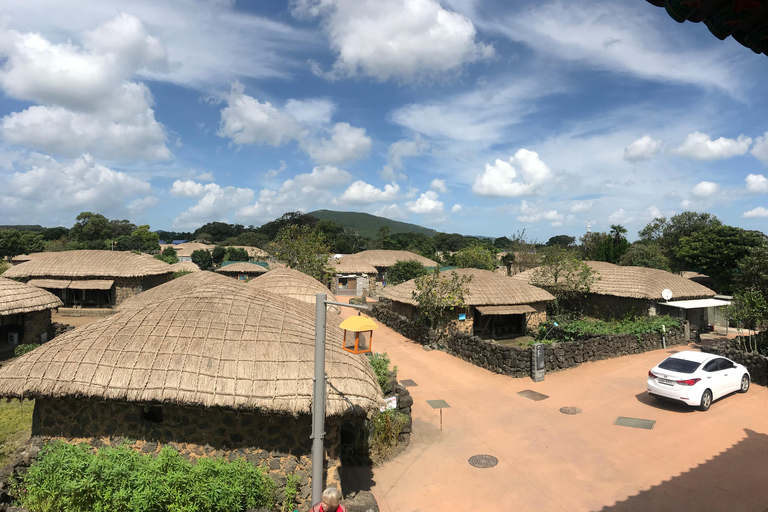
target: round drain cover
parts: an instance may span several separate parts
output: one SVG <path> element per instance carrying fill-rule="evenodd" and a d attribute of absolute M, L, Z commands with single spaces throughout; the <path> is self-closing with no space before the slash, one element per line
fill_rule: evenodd
<path fill-rule="evenodd" d="M 495 466 L 498 464 L 498 460 L 496 457 L 489 455 L 481 454 L 470 457 L 468 461 L 470 465 L 474 467 L 481 468 L 490 468 Z"/>
<path fill-rule="evenodd" d="M 580 408 L 576 407 L 566 406 L 568 407 L 564 407 L 560 408 L 560 412 L 564 414 L 573 415 L 578 414 L 582 412 Z"/>

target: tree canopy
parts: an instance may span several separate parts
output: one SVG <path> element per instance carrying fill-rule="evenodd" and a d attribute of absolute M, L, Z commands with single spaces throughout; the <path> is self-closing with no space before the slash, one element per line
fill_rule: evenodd
<path fill-rule="evenodd" d="M 386 277 L 386 281 L 388 285 L 396 285 L 427 274 L 430 271 L 421 263 L 414 260 L 407 260 L 405 261 L 398 261 L 387 270 Z"/>
<path fill-rule="evenodd" d="M 548 291 L 556 298 L 552 306 L 557 312 L 567 305 L 568 301 L 590 292 L 592 286 L 598 278 L 595 271 L 584 261 L 580 260 L 574 252 L 556 246 L 543 249 L 544 261 L 542 265 L 533 270 L 533 274 L 530 283 Z"/>
<path fill-rule="evenodd" d="M 290 224 L 280 230 L 271 246 L 271 251 L 277 259 L 286 263 L 289 267 L 321 280 L 326 272 L 330 253 L 329 248 L 325 241 L 324 236 L 306 225 Z"/>
<path fill-rule="evenodd" d="M 474 245 L 465 248 L 452 255 L 448 260 L 449 263 L 460 268 L 474 268 L 486 270 L 493 270 L 497 267 L 496 252 L 480 245 Z"/>
<path fill-rule="evenodd" d="M 212 268 L 213 262 L 210 252 L 203 249 L 192 251 L 191 257 L 191 261 L 197 265 L 201 270 L 208 270 Z"/>
<path fill-rule="evenodd" d="M 416 289 L 413 293 L 413 297 L 419 305 L 419 311 L 425 321 L 434 329 L 443 329 L 452 321 L 456 319 L 456 310 L 466 307 L 465 298 L 469 293 L 467 286 L 473 277 L 461 275 L 454 271 L 449 274 L 440 272 L 439 268 L 415 280 Z"/>

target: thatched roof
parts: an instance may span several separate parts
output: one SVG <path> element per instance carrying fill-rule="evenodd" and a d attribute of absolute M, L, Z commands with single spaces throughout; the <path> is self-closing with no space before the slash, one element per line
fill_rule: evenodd
<path fill-rule="evenodd" d="M 192 272 L 200 272 L 201 270 L 198 265 L 190 261 L 185 261 L 171 264 L 171 268 L 173 272 L 185 271 Z"/>
<path fill-rule="evenodd" d="M 232 247 L 238 249 L 243 249 L 247 252 L 249 257 L 251 258 L 263 260 L 269 257 L 269 254 L 264 250 L 257 247 L 249 246 L 227 245 L 226 244 L 226 248 Z"/>
<path fill-rule="evenodd" d="M 256 273 L 261 274 L 268 272 L 266 268 L 260 265 L 254 263 L 246 262 L 237 262 L 225 265 L 220 268 L 216 270 L 216 272 L 225 273 L 233 273 L 237 274 L 242 273 L 248 273 L 252 274 Z"/>
<path fill-rule="evenodd" d="M 47 277 L 55 278 L 59 277 L 80 278 L 103 277 L 142 277 L 167 274 L 172 272 L 169 264 L 144 255 L 120 251 L 92 250 L 78 250 L 74 251 L 52 252 L 43 253 L 29 261 L 15 266 L 4 273 L 5 277 L 22 278 Z"/>
<path fill-rule="evenodd" d="M 182 300 L 191 293 L 210 285 L 217 285 L 221 290 L 231 294 L 237 293 L 245 287 L 245 283 L 237 281 L 223 275 L 207 271 L 201 271 L 185 275 L 149 289 L 125 300 L 116 308 L 120 310 L 132 310 L 144 307 L 147 304 L 171 298 Z"/>
<path fill-rule="evenodd" d="M 490 271 L 477 269 L 455 269 L 440 272 L 445 276 L 450 276 L 452 272 L 473 278 L 467 286 L 469 294 L 465 296 L 465 303 L 470 306 L 511 305 L 551 301 L 555 299 L 549 292 L 504 275 Z M 394 301 L 415 305 L 419 305 L 412 296 L 412 292 L 416 291 L 415 280 L 411 280 L 395 286 L 387 286 L 378 294 Z"/>
<path fill-rule="evenodd" d="M 329 267 L 334 274 L 370 274 L 374 275 L 378 274 L 377 269 L 372 265 L 363 259 L 355 258 L 355 255 L 345 255 L 340 258 L 332 257 L 329 260 Z"/>
<path fill-rule="evenodd" d="M 0 277 L 0 316 L 12 315 L 44 310 L 58 307 L 63 305 L 62 301 L 54 295 L 42 289 L 23 283 L 2 277 Z"/>
<path fill-rule="evenodd" d="M 137 402 L 153 402 L 295 414 L 309 414 L 313 392 L 314 308 L 308 304 L 245 286 L 239 294 L 226 293 L 214 285 L 189 295 L 182 300 L 169 299 L 152 303 L 139 309 L 123 311 L 69 332 L 10 363 L 0 370 L 0 396 L 25 398 L 44 397 L 76 397 Z M 378 408 L 382 401 L 378 383 L 370 365 L 364 356 L 351 354 L 342 350 L 342 332 L 330 316 L 327 331 L 326 370 L 329 380 L 326 405 L 327 415 L 339 415 L 348 410 L 350 402 L 366 409 Z"/>
<path fill-rule="evenodd" d="M 352 255 L 345 256 L 340 259 L 351 258 L 363 261 L 375 267 L 390 267 L 400 261 L 407 261 L 414 260 L 428 267 L 435 267 L 439 265 L 432 260 L 408 251 L 392 250 L 368 250 Z"/>
<path fill-rule="evenodd" d="M 595 294 L 638 299 L 663 300 L 661 293 L 665 289 L 670 289 L 675 300 L 713 297 L 716 293 L 708 288 L 683 277 L 666 271 L 642 267 L 626 266 L 621 266 L 605 262 L 589 261 L 588 265 L 597 272 L 599 279 L 591 287 L 590 292 Z M 533 278 L 536 269 L 531 269 L 512 277 L 528 282 Z"/>
<path fill-rule="evenodd" d="M 316 294 L 324 292 L 327 296 L 328 300 L 336 301 L 335 297 L 329 289 L 316 279 L 308 275 L 296 270 L 288 268 L 272 270 L 250 281 L 249 286 L 258 288 L 267 292 L 281 294 L 311 304 L 315 304 Z M 332 309 L 337 312 L 341 311 L 334 305 Z"/>
<path fill-rule="evenodd" d="M 196 250 L 204 250 L 211 251 L 217 246 L 213 245 L 193 242 L 186 242 L 188 243 L 176 244 L 160 244 L 159 247 L 161 252 L 168 247 L 175 249 L 178 257 L 191 257 L 192 252 Z"/>

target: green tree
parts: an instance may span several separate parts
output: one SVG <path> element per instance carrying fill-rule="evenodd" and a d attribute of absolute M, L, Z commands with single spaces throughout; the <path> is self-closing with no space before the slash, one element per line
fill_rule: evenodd
<path fill-rule="evenodd" d="M 4 257 L 10 260 L 14 257 L 23 254 L 29 254 L 37 252 L 42 252 L 45 248 L 45 243 L 40 234 L 30 231 L 21 231 L 14 229 L 0 230 L 0 257 Z"/>
<path fill-rule="evenodd" d="M 211 254 L 212 260 L 215 265 L 221 265 L 225 258 L 226 254 L 226 248 L 218 244 L 213 250 Z"/>
<path fill-rule="evenodd" d="M 179 258 L 178 258 L 176 250 L 172 247 L 165 247 L 161 253 L 155 256 L 155 258 L 170 264 L 174 264 L 179 262 Z"/>
<path fill-rule="evenodd" d="M 544 264 L 533 270 L 530 284 L 546 289 L 556 298 L 553 307 L 555 313 L 559 312 L 568 305 L 572 305 L 573 300 L 590 292 L 592 286 L 599 278 L 596 273 L 586 262 L 579 259 L 574 252 L 556 246 L 542 249 L 544 260 Z"/>
<path fill-rule="evenodd" d="M 768 297 L 768 245 L 764 243 L 751 249 L 747 255 L 739 262 L 736 280 L 737 288 L 741 290 L 749 290 L 751 289 L 760 291 L 764 296 Z"/>
<path fill-rule="evenodd" d="M 270 252 L 279 260 L 284 262 L 291 268 L 298 270 L 319 280 L 326 274 L 330 252 L 329 248 L 322 234 L 315 231 L 307 225 L 290 224 L 281 229 L 271 246 Z"/>
<path fill-rule="evenodd" d="M 663 253 L 657 243 L 635 243 L 630 246 L 626 253 L 622 255 L 619 261 L 619 265 L 626 266 L 634 266 L 658 269 L 669 271 L 669 260 Z"/>
<path fill-rule="evenodd" d="M 409 260 L 405 261 L 398 261 L 386 271 L 386 281 L 388 285 L 396 285 L 427 274 L 430 271 L 421 263 L 414 260 Z"/>
<path fill-rule="evenodd" d="M 739 262 L 745 257 L 749 255 L 752 249 L 763 244 L 763 235 L 735 227 L 719 224 L 681 238 L 675 253 L 677 260 L 685 265 L 688 269 L 697 271 L 710 276 L 713 280 L 716 290 L 722 292 L 729 292 L 733 290 Z"/>
<path fill-rule="evenodd" d="M 575 245 L 576 238 L 572 236 L 564 235 L 557 235 L 550 238 L 546 243 L 547 246 L 558 246 L 566 249 L 571 248 Z"/>
<path fill-rule="evenodd" d="M 586 233 L 581 237 L 579 239 L 580 244 L 578 248 L 580 257 L 586 260 L 605 261 L 598 258 L 605 250 L 605 246 L 603 241 L 607 238 L 612 242 L 612 238 L 605 232 L 589 232 L 591 233 Z"/>
<path fill-rule="evenodd" d="M 465 248 L 452 255 L 450 259 L 455 266 L 462 268 L 474 268 L 488 270 L 494 270 L 497 265 L 495 252 L 490 250 L 485 247 L 478 245 L 474 245 Z"/>
<path fill-rule="evenodd" d="M 223 261 L 246 261 L 246 262 L 250 260 L 247 250 L 243 248 L 227 247 L 225 256 Z"/>
<path fill-rule="evenodd" d="M 208 270 L 212 267 L 213 263 L 211 253 L 208 251 L 203 249 L 192 251 L 191 257 L 191 261 L 197 265 L 201 270 Z"/>
<path fill-rule="evenodd" d="M 419 311 L 426 323 L 434 329 L 441 330 L 445 329 L 452 320 L 456 319 L 456 310 L 466 308 L 465 298 L 469 293 L 468 285 L 471 281 L 471 276 L 461 275 L 454 271 L 444 272 L 434 271 L 415 279 L 416 290 L 411 293 L 419 306 Z"/>
<path fill-rule="evenodd" d="M 686 262 L 681 260 L 677 256 L 677 251 L 681 239 L 706 230 L 712 227 L 722 226 L 721 221 L 713 214 L 687 211 L 672 217 L 668 220 L 663 217 L 656 218 L 644 228 L 638 232 L 642 240 L 657 241 L 663 253 L 670 261 L 670 268 L 675 271 L 685 270 Z"/>
<path fill-rule="evenodd" d="M 765 322 L 768 317 L 768 302 L 763 294 L 757 290 L 743 290 L 735 293 L 730 306 L 726 306 L 721 309 L 722 314 L 729 320 L 735 322 L 739 330 L 746 328 L 750 330 L 749 337 L 749 342 L 745 348 L 751 351 L 757 350 L 757 346 L 753 342 L 752 331 Z"/>
<path fill-rule="evenodd" d="M 150 225 L 140 225 L 131 232 L 130 235 L 131 243 L 136 246 L 131 248 L 137 250 L 144 252 L 153 252 L 158 250 L 159 239 L 159 235 L 155 232 L 150 231 Z"/>

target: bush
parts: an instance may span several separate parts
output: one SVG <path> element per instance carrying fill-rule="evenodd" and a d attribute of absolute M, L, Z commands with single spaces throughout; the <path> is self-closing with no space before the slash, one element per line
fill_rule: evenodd
<path fill-rule="evenodd" d="M 19 505 L 37 512 L 84 512 L 88 511 L 145 512 L 183 511 L 244 511 L 251 508 L 272 508 L 275 503 L 275 485 L 261 470 L 243 459 L 228 462 L 222 459 L 200 458 L 194 466 L 182 458 L 180 454 L 168 447 L 163 448 L 156 457 L 136 452 L 127 447 L 101 447 L 96 454 L 87 444 L 72 445 L 57 441 L 46 444 L 41 450 L 37 461 L 14 483 L 12 491 Z"/>
<path fill-rule="evenodd" d="M 581 319 L 573 320 L 557 320 L 558 326 L 554 327 L 553 322 L 548 321 L 540 325 L 537 337 L 540 341 L 549 332 L 547 340 L 571 341 L 588 338 L 592 336 L 601 335 L 633 334 L 637 336 L 648 333 L 662 333 L 662 325 L 668 331 L 673 328 L 680 328 L 679 320 L 666 315 L 653 317 L 628 317 L 621 320 L 614 320 L 610 321 Z"/>
<path fill-rule="evenodd" d="M 40 346 L 40 344 L 30 343 L 32 344 L 22 344 L 17 346 L 14 351 L 15 357 L 19 357 L 31 351 Z"/>
<path fill-rule="evenodd" d="M 392 395 L 394 390 L 391 384 L 392 379 L 390 377 L 390 360 L 386 353 L 375 353 L 369 355 L 368 359 L 373 369 L 382 392 L 384 396 Z M 395 366 L 391 372 L 396 374 L 397 370 Z"/>
<path fill-rule="evenodd" d="M 172 279 L 175 279 L 191 273 L 193 272 L 189 270 L 178 270 L 180 271 L 173 272 L 172 275 Z"/>
<path fill-rule="evenodd" d="M 282 512 L 292 512 L 296 509 L 298 505 L 297 501 L 300 482 L 300 477 L 295 474 L 289 474 L 286 479 L 285 498 L 282 505 Z"/>
<path fill-rule="evenodd" d="M 399 435 L 408 422 L 408 416 L 394 410 L 387 410 L 375 416 L 373 420 L 375 429 L 371 444 L 371 448 L 374 453 L 381 456 L 385 455 L 397 445 Z"/>

